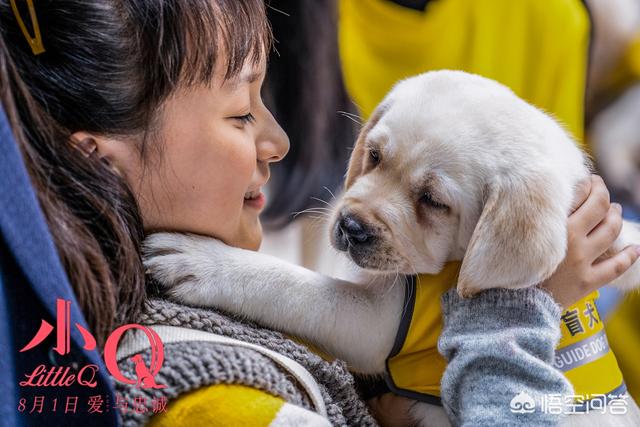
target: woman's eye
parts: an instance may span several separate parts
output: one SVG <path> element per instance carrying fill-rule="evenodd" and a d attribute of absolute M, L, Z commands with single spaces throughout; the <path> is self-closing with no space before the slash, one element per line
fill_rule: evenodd
<path fill-rule="evenodd" d="M 433 199 L 432 195 L 428 192 L 425 192 L 421 195 L 420 199 L 420 203 L 421 203 L 427 206 L 437 209 L 441 209 L 443 210 L 448 209 L 448 206 Z"/>
<path fill-rule="evenodd" d="M 233 119 L 238 120 L 244 125 L 245 124 L 251 123 L 255 121 L 255 117 L 250 113 L 247 114 L 242 116 L 238 116 L 232 117 Z"/>
<path fill-rule="evenodd" d="M 375 165 L 379 163 L 380 161 L 380 154 L 378 150 L 374 149 L 370 149 L 369 152 L 369 157 L 371 162 Z"/>

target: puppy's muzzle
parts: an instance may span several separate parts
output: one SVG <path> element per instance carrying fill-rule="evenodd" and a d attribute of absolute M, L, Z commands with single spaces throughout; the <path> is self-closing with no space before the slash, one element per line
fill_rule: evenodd
<path fill-rule="evenodd" d="M 370 245 L 376 239 L 371 229 L 358 218 L 356 216 L 349 214 L 341 214 L 338 220 L 335 224 L 334 233 L 336 247 L 338 250 L 345 251 L 350 247 L 361 247 Z"/>

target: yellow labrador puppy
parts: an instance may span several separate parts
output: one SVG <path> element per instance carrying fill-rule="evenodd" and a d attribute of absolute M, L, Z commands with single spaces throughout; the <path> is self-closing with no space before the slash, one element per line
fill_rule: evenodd
<path fill-rule="evenodd" d="M 354 371 L 370 374 L 383 374 L 399 325 L 404 299 L 403 286 L 393 286 L 397 274 L 439 273 L 447 261 L 462 260 L 457 289 L 464 296 L 492 287 L 521 288 L 536 285 L 551 275 L 564 257 L 567 245 L 567 218 L 577 182 L 590 175 L 589 162 L 562 127 L 549 116 L 518 98 L 507 88 L 491 80 L 461 72 L 443 71 L 428 73 L 399 82 L 384 99 L 362 131 L 351 158 L 344 195 L 335 208 L 331 242 L 363 269 L 365 286 L 330 278 L 266 255 L 227 246 L 211 238 L 165 233 L 148 237 L 146 266 L 172 297 L 187 303 L 210 306 L 244 315 L 253 320 L 316 343 L 331 354 L 348 362 Z M 632 401 L 628 416 L 568 417 L 580 425 L 640 425 L 637 407 Z M 424 402 L 412 406 L 412 416 L 422 425 L 448 425 L 443 409 Z M 627 222 L 612 249 L 617 251 L 632 243 L 640 243 L 640 230 Z M 640 262 L 615 281 L 624 290 L 640 285 Z"/>

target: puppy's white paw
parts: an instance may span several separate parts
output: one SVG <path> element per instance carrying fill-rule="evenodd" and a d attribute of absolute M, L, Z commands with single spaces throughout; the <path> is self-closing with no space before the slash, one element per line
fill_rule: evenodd
<path fill-rule="evenodd" d="M 622 275 L 617 279 L 612 282 L 611 285 L 623 291 L 629 291 L 640 288 L 640 260 L 638 260 Z"/>
<path fill-rule="evenodd" d="M 618 238 L 612 247 L 613 251 L 617 252 L 632 244 L 635 245 L 640 245 L 640 225 L 627 221 L 623 221 L 623 228 Z M 623 274 L 617 279 L 610 284 L 622 290 L 627 291 L 640 288 L 640 260 L 638 260 Z"/>
<path fill-rule="evenodd" d="M 150 275 L 158 284 L 162 286 L 168 295 L 184 301 L 190 301 L 194 299 L 201 284 L 214 276 L 216 255 L 227 246 L 215 239 L 191 234 L 169 233 L 157 233 L 148 236 L 143 243 L 143 261 L 146 273 Z"/>

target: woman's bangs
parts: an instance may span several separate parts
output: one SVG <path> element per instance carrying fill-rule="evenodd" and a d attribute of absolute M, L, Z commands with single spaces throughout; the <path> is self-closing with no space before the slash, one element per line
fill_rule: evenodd
<path fill-rule="evenodd" d="M 246 63 L 256 65 L 267 56 L 271 46 L 272 34 L 266 17 L 263 0 L 188 0 L 186 5 L 180 5 L 185 9 L 178 14 L 183 22 L 179 22 L 180 35 L 184 39 L 179 44 L 186 48 L 182 51 L 184 56 L 180 69 L 177 74 L 181 83 L 185 85 L 212 84 L 217 61 L 224 60 L 223 68 L 225 80 L 235 77 Z"/>

